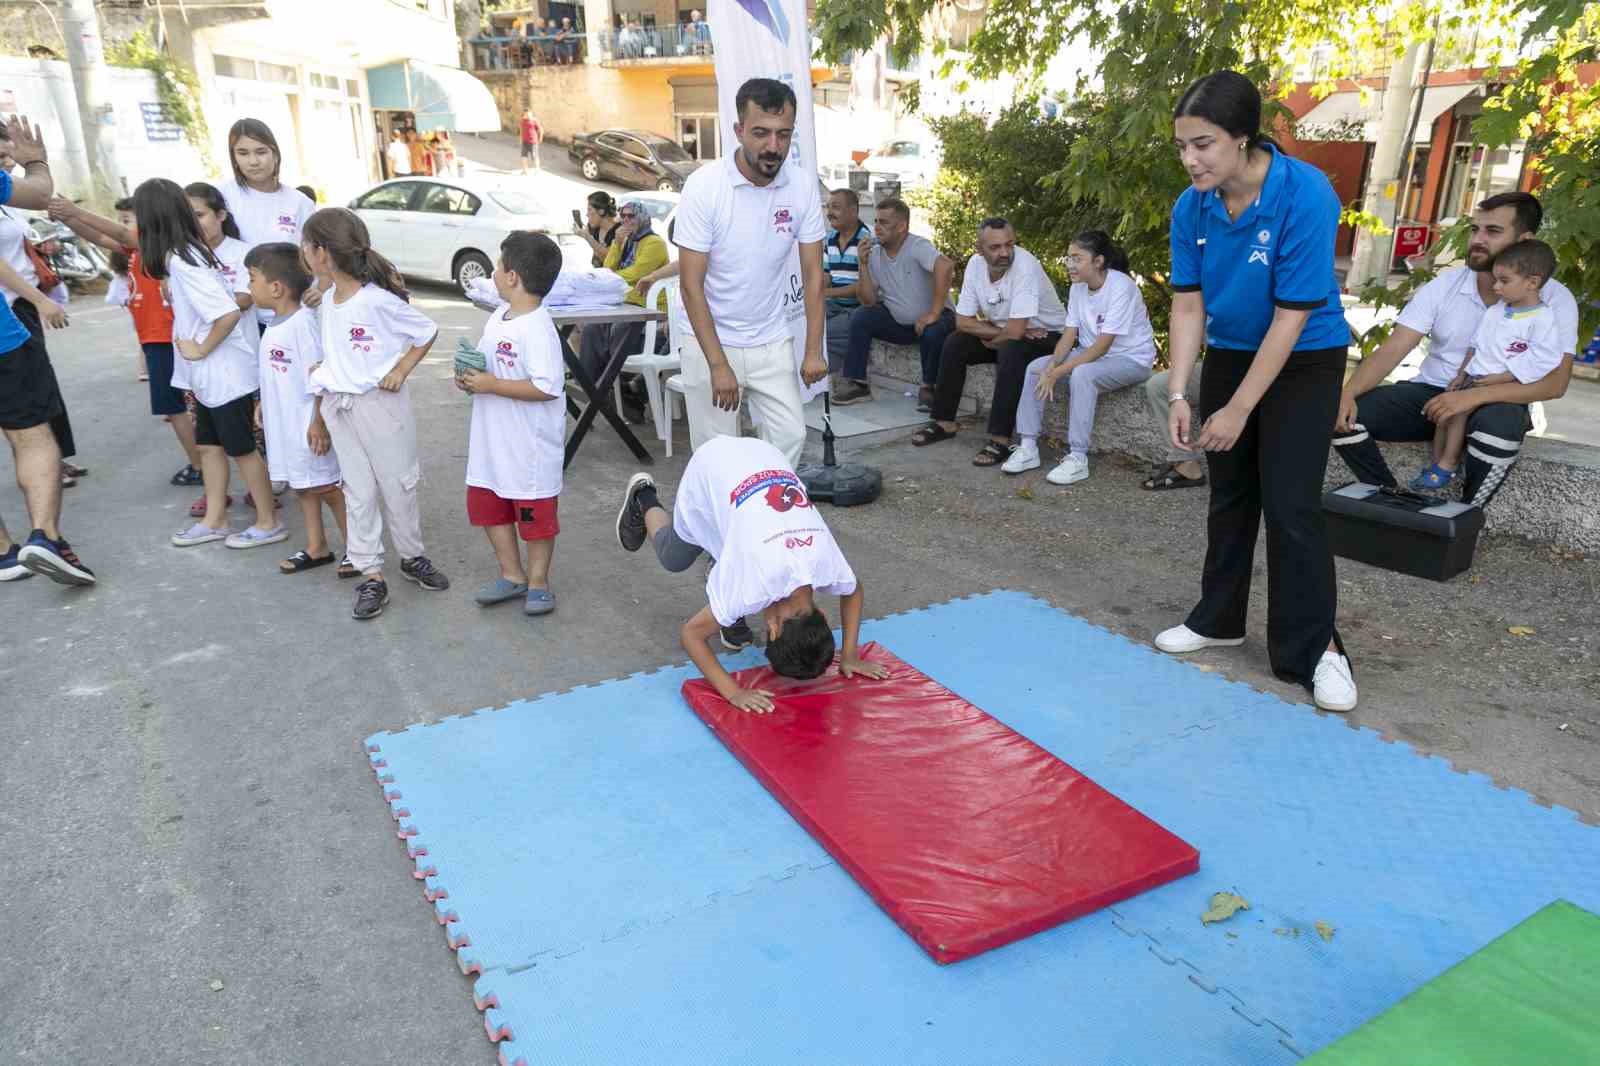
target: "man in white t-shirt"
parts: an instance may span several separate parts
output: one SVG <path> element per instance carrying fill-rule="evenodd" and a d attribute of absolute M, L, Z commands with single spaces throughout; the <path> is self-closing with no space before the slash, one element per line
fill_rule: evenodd
<path fill-rule="evenodd" d="M 391 135 L 391 140 L 385 150 L 385 154 L 391 179 L 410 175 L 410 153 L 407 145 L 400 130 L 394 130 Z"/>
<path fill-rule="evenodd" d="M 709 603 L 683 625 L 680 638 L 691 659 L 722 696 L 741 710 L 765 712 L 773 708 L 771 692 L 741 689 L 712 654 L 708 642 L 720 629 L 729 651 L 740 645 L 727 634 L 748 615 L 760 612 L 766 625 L 768 661 L 779 675 L 803 680 L 818 677 L 833 663 L 835 647 L 829 619 L 815 603 L 818 595 L 839 595 L 843 644 L 838 661 L 842 676 L 884 677 L 883 667 L 860 660 L 857 643 L 863 598 L 861 586 L 784 455 L 765 442 L 718 436 L 695 450 L 681 478 L 671 513 L 662 507 L 649 474 L 636 473 L 627 486 L 617 523 L 618 541 L 625 550 L 636 553 L 649 538 L 663 567 L 672 572 L 687 570 L 704 550 L 715 559 L 705 586 Z"/>
<path fill-rule="evenodd" d="M 1542 222 L 1542 205 L 1529 193 L 1509 192 L 1484 199 L 1474 212 L 1466 265 L 1445 271 L 1420 289 L 1402 311 L 1388 340 L 1364 360 L 1344 387 L 1332 444 L 1355 476 L 1365 483 L 1394 487 L 1398 483 L 1378 448 L 1378 441 L 1432 441 L 1436 424 L 1462 413 L 1468 414 L 1463 500 L 1485 508 L 1521 454 L 1522 441 L 1532 424 L 1527 405 L 1565 394 L 1577 345 L 1578 309 L 1570 290 L 1553 279 L 1544 285 L 1540 297 L 1556 317 L 1562 363 L 1536 382 L 1499 384 L 1449 392 L 1446 388 L 1462 365 L 1486 308 L 1494 304 L 1492 268 L 1495 256 L 1514 243 L 1530 238 Z M 1429 339 L 1428 354 L 1414 379 L 1387 385 L 1382 382 L 1426 335 Z"/>
<path fill-rule="evenodd" d="M 762 438 L 777 447 L 792 465 L 798 462 L 806 431 L 786 308 L 802 300 L 806 318 L 806 343 L 800 376 L 808 386 L 822 380 L 828 372 L 823 353 L 824 326 L 822 244 L 825 232 L 815 177 L 788 163 L 797 107 L 794 92 L 782 82 L 758 77 L 743 84 L 736 95 L 738 151 L 697 170 L 685 184 L 675 220 L 674 239 L 680 250 L 680 294 L 694 334 L 682 346 L 682 377 L 693 449 L 716 435 L 737 436 L 741 389 L 748 399 Z M 802 276 L 798 291 L 791 286 L 788 263 L 798 242 Z"/>
<path fill-rule="evenodd" d="M 988 423 L 989 441 L 974 457 L 974 465 L 986 467 L 1003 464 L 1010 455 L 1018 404 L 1028 364 L 1055 349 L 1066 323 L 1065 307 L 1037 258 L 1017 245 L 1013 226 L 1004 218 L 988 218 L 979 225 L 976 253 L 967 262 L 956 310 L 957 330 L 945 343 L 931 412 L 933 420 L 912 437 L 913 444 L 920 447 L 953 437 L 959 429 L 956 417 L 969 365 L 988 363 L 996 364 L 995 384 Z"/>

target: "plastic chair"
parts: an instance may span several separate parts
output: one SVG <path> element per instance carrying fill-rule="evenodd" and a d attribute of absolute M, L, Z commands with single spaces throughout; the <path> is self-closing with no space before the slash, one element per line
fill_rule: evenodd
<path fill-rule="evenodd" d="M 647 293 L 645 307 L 657 307 L 660 296 L 665 293 L 669 310 L 667 355 L 656 354 L 658 323 L 652 319 L 645 324 L 642 349 L 639 353 L 626 357 L 622 367 L 623 372 L 640 374 L 644 377 L 651 414 L 657 437 L 665 443 L 667 457 L 672 455 L 671 423 L 672 399 L 663 389 L 663 377 L 677 372 L 681 366 L 681 328 L 672 309 L 677 305 L 677 279 L 664 279 L 653 284 Z M 614 402 L 617 410 L 622 409 L 620 376 L 614 383 Z"/>

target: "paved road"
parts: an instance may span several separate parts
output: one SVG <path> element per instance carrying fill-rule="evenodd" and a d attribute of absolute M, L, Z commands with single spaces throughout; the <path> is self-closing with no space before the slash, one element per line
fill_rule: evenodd
<path fill-rule="evenodd" d="M 274 572 L 280 550 L 172 549 L 165 538 L 184 523 L 191 492 L 166 485 L 180 460 L 168 430 L 150 419 L 131 369 L 131 329 L 122 312 L 81 300 L 68 333 L 50 338 L 91 476 L 69 494 L 64 528 L 104 579 L 98 588 L 73 594 L 38 579 L 0 586 L 8 633 L 0 663 L 0 838 L 9 894 L 0 930 L 0 1064 L 484 1064 L 495 1061 L 470 995 L 416 882 L 358 744 L 365 735 L 682 660 L 675 631 L 699 596 L 694 575 L 669 576 L 617 550 L 610 536 L 617 491 L 634 464 L 605 427 L 596 430 L 569 472 L 553 578 L 561 609 L 545 620 L 469 605 L 471 588 L 492 574 L 489 548 L 462 515 L 466 412 L 443 357 L 424 362 L 413 377 L 425 474 L 423 518 L 431 555 L 456 581 L 450 592 L 428 595 L 396 579 L 391 610 L 372 624 L 349 619 L 352 589 L 325 570 L 289 578 Z M 1433 585 L 1341 563 L 1341 622 L 1360 670 L 1363 704 L 1353 719 L 1600 819 L 1600 660 L 1594 640 L 1600 564 L 1493 539 L 1481 547 L 1475 580 Z M 1197 589 L 1205 506 L 1203 493 L 1142 494 L 1131 466 L 1096 458 L 1092 479 L 1066 490 L 971 468 L 968 439 L 924 450 L 891 444 L 862 455 L 887 472 L 886 498 L 871 507 L 827 513 L 865 582 L 868 618 L 997 587 L 1020 588 L 1141 641 L 1183 615 Z M 1260 594 L 1249 643 L 1201 659 L 1226 675 L 1301 702 L 1266 673 Z M 482 316 L 438 289 L 418 299 L 444 326 L 439 351 L 478 331 Z M 7 470 L 0 480 L 0 513 L 17 525 L 21 502 Z M 683 448 L 655 471 L 668 487 L 681 469 Z M 1511 624 L 1533 626 L 1533 637 L 1509 636 Z"/>

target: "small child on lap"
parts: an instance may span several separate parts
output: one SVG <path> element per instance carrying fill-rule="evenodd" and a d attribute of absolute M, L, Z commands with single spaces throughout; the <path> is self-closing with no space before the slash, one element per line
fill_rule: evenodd
<path fill-rule="evenodd" d="M 557 506 L 563 482 L 565 422 L 564 371 L 560 339 L 549 312 L 541 306 L 560 272 L 562 256 L 558 245 L 545 234 L 515 232 L 504 241 L 493 280 L 504 305 L 493 312 L 478 344 L 487 368 L 480 370 L 458 367 L 456 387 L 472 396 L 466 481 L 469 523 L 484 529 L 499 564 L 500 577 L 477 590 L 476 601 L 484 607 L 522 597 L 525 615 L 547 615 L 557 604 L 549 586 L 549 570 L 558 529 Z M 518 536 L 527 544 L 526 567 L 517 548 Z"/>
<path fill-rule="evenodd" d="M 1500 300 L 1486 309 L 1463 364 L 1448 387 L 1450 391 L 1506 383 L 1532 383 L 1559 366 L 1563 357 L 1559 329 L 1553 310 L 1541 301 L 1540 291 L 1553 274 L 1557 263 L 1553 250 L 1543 241 L 1529 239 L 1513 244 L 1498 255 L 1493 265 L 1494 291 Z M 1433 442 L 1433 460 L 1409 484 L 1414 491 L 1437 491 L 1447 488 L 1457 475 L 1465 445 L 1468 413 L 1459 414 L 1438 423 Z"/>
<path fill-rule="evenodd" d="M 261 400 L 258 422 L 268 444 L 266 454 L 271 481 L 286 482 L 299 498 L 307 539 L 306 547 L 280 563 L 280 572 L 292 574 L 334 563 L 335 557 L 329 547 L 321 510 L 327 506 L 345 539 L 346 514 L 339 466 L 325 426 L 308 387 L 310 370 L 322 361 L 321 333 L 315 311 L 300 304 L 313 280 L 303 266 L 298 245 L 281 242 L 257 244 L 244 258 L 253 305 L 275 316 L 261 334 L 259 349 Z M 340 566 L 339 577 L 356 577 L 359 572 L 347 560 Z"/>

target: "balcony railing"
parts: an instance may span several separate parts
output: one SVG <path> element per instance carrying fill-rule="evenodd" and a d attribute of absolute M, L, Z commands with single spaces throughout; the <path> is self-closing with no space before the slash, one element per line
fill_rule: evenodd
<path fill-rule="evenodd" d="M 529 36 L 478 36 L 467 39 L 469 69 L 485 71 L 525 69 L 529 67 L 581 63 L 592 57 L 599 62 L 616 65 L 673 61 L 680 62 L 708 58 L 714 53 L 709 26 L 703 23 L 683 24 L 662 28 L 642 28 L 562 35 L 546 33 Z"/>

